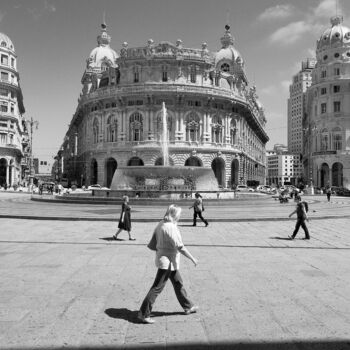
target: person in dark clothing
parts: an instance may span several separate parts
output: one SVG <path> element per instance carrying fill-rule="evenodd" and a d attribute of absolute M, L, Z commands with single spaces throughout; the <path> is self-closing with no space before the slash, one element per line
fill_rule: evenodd
<path fill-rule="evenodd" d="M 113 239 L 118 240 L 122 240 L 118 238 L 118 236 L 122 230 L 126 230 L 127 231 L 129 236 L 129 240 L 137 240 L 131 236 L 131 208 L 128 203 L 129 201 L 129 197 L 127 196 L 123 196 L 123 198 L 122 209 L 118 226 L 118 231 L 113 235 Z"/>
<path fill-rule="evenodd" d="M 327 201 L 330 202 L 331 194 L 332 190 L 331 192 L 331 187 L 329 186 L 327 186 L 326 191 Z"/>
<path fill-rule="evenodd" d="M 293 240 L 297 234 L 301 225 L 305 233 L 305 239 L 309 240 L 310 238 L 309 232 L 307 227 L 305 221 L 309 221 L 307 214 L 305 202 L 301 202 L 301 198 L 298 198 L 296 208 L 289 216 L 290 217 L 296 213 L 297 215 L 297 220 L 295 228 L 293 234 L 288 237 L 292 240 Z"/>
<path fill-rule="evenodd" d="M 198 192 L 194 194 L 196 199 L 195 198 L 194 204 L 188 209 L 194 208 L 193 222 L 193 226 L 196 226 L 196 222 L 197 216 L 204 222 L 206 227 L 210 224 L 208 222 L 207 220 L 203 218 L 202 213 L 204 211 L 203 200 L 202 202 L 202 197 Z"/>

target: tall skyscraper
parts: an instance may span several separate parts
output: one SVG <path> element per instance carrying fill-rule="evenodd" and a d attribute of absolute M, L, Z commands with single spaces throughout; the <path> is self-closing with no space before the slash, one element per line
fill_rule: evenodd
<path fill-rule="evenodd" d="M 306 102 L 306 91 L 312 82 L 312 72 L 316 63 L 316 59 L 309 58 L 302 62 L 300 71 L 293 76 L 293 81 L 289 88 L 290 94 L 288 101 L 288 151 L 292 154 L 301 154 L 303 149 L 303 131 L 302 122 L 305 112 Z"/>

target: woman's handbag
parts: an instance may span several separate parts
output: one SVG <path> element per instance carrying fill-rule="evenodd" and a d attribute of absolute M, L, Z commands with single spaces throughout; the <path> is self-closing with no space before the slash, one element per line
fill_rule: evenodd
<path fill-rule="evenodd" d="M 154 232 L 150 241 L 147 246 L 150 250 L 156 251 L 157 242 L 156 238 L 156 234 Z"/>

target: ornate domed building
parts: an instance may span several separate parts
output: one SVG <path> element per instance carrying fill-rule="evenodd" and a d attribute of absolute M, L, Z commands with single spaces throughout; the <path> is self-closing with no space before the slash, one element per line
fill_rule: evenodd
<path fill-rule="evenodd" d="M 350 29 L 342 24 L 343 18 L 335 15 L 331 20 L 331 27 L 326 29 L 317 42 L 316 53 L 317 62 L 312 74 L 312 83 L 307 92 L 307 112 L 303 121 L 304 133 L 304 155 L 303 160 L 307 178 L 317 186 L 324 187 L 328 185 L 345 187 L 350 188 L 350 144 L 349 140 L 350 128 Z"/>
<path fill-rule="evenodd" d="M 143 47 L 130 47 L 125 41 L 118 56 L 110 47 L 110 37 L 107 32 L 107 27 L 103 23 L 97 46 L 90 54 L 82 80 L 83 86 L 77 108 L 57 157 L 60 177 L 81 185 L 98 184 L 110 186 L 114 172 L 119 166 L 140 165 L 162 165 L 164 161 L 161 151 L 162 119 L 162 105 L 164 101 L 167 109 L 167 126 L 169 138 L 169 164 L 176 166 L 203 166 L 212 168 L 220 186 L 226 189 L 249 180 L 265 183 L 265 146 L 269 138 L 264 129 L 266 121 L 263 109 L 258 100 L 255 87 L 249 87 L 244 66 L 244 60 L 234 46 L 234 40 L 227 25 L 221 41 L 222 47 L 218 52 L 210 53 L 205 42 L 200 49 L 184 47 L 180 39 L 174 44 L 166 41 L 155 44 L 151 38 Z"/>
<path fill-rule="evenodd" d="M 19 82 L 19 74 L 17 70 L 17 57 L 14 46 L 11 40 L 7 35 L 0 33 L 0 130 L 0 187 L 9 187 L 17 184 L 21 182 L 26 168 L 24 153 L 23 149 L 29 142 L 25 122 L 23 115 L 25 111 L 23 103 L 23 97 Z"/>

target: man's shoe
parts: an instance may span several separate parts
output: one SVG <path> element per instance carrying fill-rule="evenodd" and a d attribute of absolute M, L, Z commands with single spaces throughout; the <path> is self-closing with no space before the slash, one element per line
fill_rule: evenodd
<path fill-rule="evenodd" d="M 196 226 L 196 224 L 191 225 L 194 226 Z"/>
<path fill-rule="evenodd" d="M 306 237 L 303 239 L 307 240 L 310 240 L 310 237 Z"/>
<path fill-rule="evenodd" d="M 209 224 L 207 221 L 205 224 L 205 226 L 206 228 Z"/>
<path fill-rule="evenodd" d="M 141 321 L 143 323 L 147 324 L 151 324 L 155 323 L 155 321 L 149 317 L 143 317 L 141 313 L 139 313 L 138 316 L 139 321 Z"/>
<path fill-rule="evenodd" d="M 287 237 L 291 240 L 294 240 L 294 237 L 290 235 Z"/>
<path fill-rule="evenodd" d="M 194 313 L 196 313 L 198 309 L 198 306 L 193 306 L 189 309 L 185 310 L 185 314 L 188 315 Z"/>

